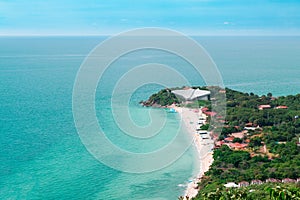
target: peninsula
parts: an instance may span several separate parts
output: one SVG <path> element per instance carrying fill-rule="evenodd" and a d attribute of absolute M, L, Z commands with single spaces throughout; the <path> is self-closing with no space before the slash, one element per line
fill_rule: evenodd
<path fill-rule="evenodd" d="M 164 89 L 153 95 L 146 101 L 140 102 L 145 106 L 152 106 L 173 109 L 180 113 L 186 122 L 188 132 L 195 135 L 195 144 L 198 150 L 201 167 L 199 174 L 189 185 L 185 193 L 179 199 L 218 199 L 222 197 L 230 198 L 237 194 L 243 199 L 269 199 L 283 191 L 286 199 L 300 197 L 300 107 L 300 94 L 277 97 L 273 97 L 271 93 L 261 96 L 251 93 L 238 92 L 227 88 L 223 89 L 216 87 L 185 87 L 178 88 Z M 226 113 L 220 113 L 212 110 L 212 104 L 218 100 L 214 98 L 219 94 L 226 94 Z M 224 125 L 219 127 L 217 123 L 213 123 L 214 120 Z M 208 145 L 209 148 L 202 148 Z"/>

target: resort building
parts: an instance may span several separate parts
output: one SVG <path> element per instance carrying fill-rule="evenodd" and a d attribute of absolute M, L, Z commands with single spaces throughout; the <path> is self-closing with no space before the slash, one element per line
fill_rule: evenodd
<path fill-rule="evenodd" d="M 172 93 L 182 98 L 186 101 L 204 100 L 210 100 L 210 96 L 211 92 L 210 91 L 197 89 L 187 88 L 188 89 L 174 90 L 173 89 Z"/>
<path fill-rule="evenodd" d="M 286 178 L 282 180 L 282 183 L 296 183 L 297 181 L 293 179 L 287 178 Z"/>
<path fill-rule="evenodd" d="M 226 188 L 240 187 L 238 185 L 233 182 L 230 182 L 224 185 Z"/>
<path fill-rule="evenodd" d="M 205 112 L 205 114 L 212 117 L 216 115 L 217 115 L 217 113 L 212 111 L 209 111 Z"/>
<path fill-rule="evenodd" d="M 229 143 L 228 146 L 232 149 L 236 150 L 240 150 L 245 149 L 248 145 L 248 144 L 234 143 Z"/>
<path fill-rule="evenodd" d="M 269 105 L 260 105 L 258 108 L 259 110 L 270 109 L 272 107 Z"/>
<path fill-rule="evenodd" d="M 219 141 L 215 142 L 215 148 L 219 148 L 226 142 L 222 141 Z"/>
<path fill-rule="evenodd" d="M 250 185 L 249 182 L 245 181 L 243 181 L 239 183 L 238 186 L 241 187 L 246 187 Z"/>
<path fill-rule="evenodd" d="M 254 124 L 250 122 L 251 123 L 246 123 L 244 129 L 247 130 L 257 130 L 255 129 L 259 128 L 259 126 L 255 126 Z"/>
<path fill-rule="evenodd" d="M 225 94 L 226 92 L 226 90 L 224 89 L 220 90 L 219 89 L 219 93 Z"/>
<path fill-rule="evenodd" d="M 281 180 L 276 179 L 272 178 L 268 178 L 267 180 L 266 178 L 266 183 L 274 183 L 281 182 Z"/>
<path fill-rule="evenodd" d="M 286 106 L 277 106 L 276 109 L 288 109 L 288 107 Z"/>
<path fill-rule="evenodd" d="M 234 142 L 232 141 L 236 138 L 232 136 L 228 137 L 223 140 L 228 143 L 230 142 Z"/>
<path fill-rule="evenodd" d="M 255 185 L 259 185 L 263 184 L 263 181 L 259 180 L 253 180 L 252 179 L 251 184 L 253 185 L 257 184 Z"/>

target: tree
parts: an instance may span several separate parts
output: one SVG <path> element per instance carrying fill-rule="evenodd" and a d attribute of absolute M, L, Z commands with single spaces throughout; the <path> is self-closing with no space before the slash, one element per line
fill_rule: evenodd
<path fill-rule="evenodd" d="M 272 93 L 269 92 L 267 95 L 267 97 L 271 98 L 272 97 Z"/>
<path fill-rule="evenodd" d="M 262 141 L 260 137 L 255 137 L 251 139 L 249 145 L 249 147 L 253 147 L 251 148 L 256 147 L 262 146 Z"/>
<path fill-rule="evenodd" d="M 243 141 L 243 140 L 239 138 L 234 138 L 233 141 L 233 143 L 237 143 L 235 142 L 242 143 Z"/>

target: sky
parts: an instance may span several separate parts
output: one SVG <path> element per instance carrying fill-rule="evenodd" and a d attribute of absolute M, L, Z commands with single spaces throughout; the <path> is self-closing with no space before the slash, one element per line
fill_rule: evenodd
<path fill-rule="evenodd" d="M 136 28 L 151 27 L 158 27 L 172 29 L 191 35 L 300 35 L 300 0 L 0 0 L 0 35 L 109 35 Z"/>

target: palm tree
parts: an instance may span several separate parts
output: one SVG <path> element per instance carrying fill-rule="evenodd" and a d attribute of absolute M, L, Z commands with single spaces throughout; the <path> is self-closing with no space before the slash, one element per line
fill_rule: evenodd
<path fill-rule="evenodd" d="M 270 187 L 266 189 L 269 193 L 271 200 L 300 200 L 300 193 L 299 189 L 295 189 L 287 187 L 275 186 L 277 187 L 270 188 Z"/>

